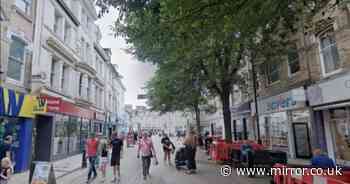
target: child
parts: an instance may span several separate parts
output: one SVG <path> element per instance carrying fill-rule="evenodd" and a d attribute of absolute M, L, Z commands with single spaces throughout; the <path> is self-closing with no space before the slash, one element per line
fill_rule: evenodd
<path fill-rule="evenodd" d="M 101 153 L 101 164 L 100 168 L 102 173 L 103 178 L 102 182 L 104 183 L 104 182 L 106 178 L 106 169 L 108 162 L 108 153 L 107 142 L 102 142 L 101 148 L 102 146 Z"/>
<path fill-rule="evenodd" d="M 7 184 L 10 178 L 11 172 L 12 172 L 11 165 L 11 160 L 7 157 L 6 157 L 1 160 L 0 178 L 0 184 Z"/>

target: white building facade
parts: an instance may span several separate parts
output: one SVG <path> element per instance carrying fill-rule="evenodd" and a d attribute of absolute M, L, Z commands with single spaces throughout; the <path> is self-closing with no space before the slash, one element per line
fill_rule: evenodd
<path fill-rule="evenodd" d="M 100 133 L 106 135 L 110 135 L 117 127 L 118 121 L 124 105 L 124 98 L 125 88 L 121 82 L 121 77 L 111 62 L 111 50 L 103 48 L 99 43 L 102 36 L 98 26 L 94 23 L 98 18 L 93 1 L 89 0 L 47 0 L 43 1 L 38 1 L 36 12 L 38 17 L 35 22 L 36 25 L 34 35 L 34 50 L 32 70 L 32 92 L 47 102 L 47 114 L 53 123 L 54 130 L 53 157 L 56 158 L 79 152 L 83 149 L 84 142 L 89 133 Z"/>

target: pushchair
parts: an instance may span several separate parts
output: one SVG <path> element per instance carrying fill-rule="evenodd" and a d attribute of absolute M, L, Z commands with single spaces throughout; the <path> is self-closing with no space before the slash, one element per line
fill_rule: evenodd
<path fill-rule="evenodd" d="M 178 149 L 175 154 L 175 166 L 177 170 L 178 168 L 178 170 L 182 168 L 184 166 L 186 166 L 186 152 L 185 147 L 182 147 Z"/>

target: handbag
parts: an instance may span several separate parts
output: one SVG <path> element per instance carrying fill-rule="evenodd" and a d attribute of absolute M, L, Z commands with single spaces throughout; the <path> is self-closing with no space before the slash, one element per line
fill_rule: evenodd
<path fill-rule="evenodd" d="M 152 161 L 153 165 L 157 166 L 159 163 L 156 157 L 153 157 Z"/>

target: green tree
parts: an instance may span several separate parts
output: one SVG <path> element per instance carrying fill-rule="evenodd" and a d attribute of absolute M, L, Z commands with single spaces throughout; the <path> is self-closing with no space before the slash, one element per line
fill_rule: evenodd
<path fill-rule="evenodd" d="M 159 70 L 170 62 L 176 62 L 178 66 L 192 66 L 198 68 L 198 78 L 211 93 L 219 96 L 222 104 L 226 139 L 232 141 L 231 127 L 230 96 L 233 84 L 237 83 L 241 78 L 237 73 L 242 65 L 242 61 L 247 60 L 254 64 L 258 61 L 265 62 L 271 60 L 280 60 L 284 53 L 283 51 L 287 48 L 283 46 L 287 35 L 295 30 L 296 22 L 314 12 L 326 2 L 322 0 L 291 0 L 287 1 L 273 0 L 198 0 L 98 0 L 97 4 L 101 7 L 100 16 L 108 10 L 110 6 L 118 8 L 120 13 L 116 20 L 115 29 L 116 35 L 120 35 L 126 38 L 127 42 L 133 44 L 129 51 L 142 61 L 153 62 L 159 66 Z"/>

